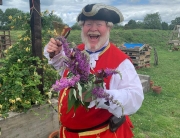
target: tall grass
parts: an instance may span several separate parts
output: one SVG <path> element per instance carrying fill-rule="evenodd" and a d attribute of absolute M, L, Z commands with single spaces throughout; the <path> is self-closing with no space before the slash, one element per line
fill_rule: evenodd
<path fill-rule="evenodd" d="M 141 108 L 137 113 L 130 116 L 131 119 L 134 125 L 133 131 L 135 135 L 135 138 L 179 138 L 180 130 L 179 124 L 180 120 L 180 71 L 180 51 L 169 51 L 168 39 L 171 31 L 154 30 L 141 30 L 143 29 L 125 30 L 117 29 L 111 31 L 110 41 L 114 42 L 118 46 L 122 45 L 125 42 L 129 42 L 149 44 L 152 48 L 156 48 L 158 55 L 159 59 L 158 61 L 158 65 L 154 66 L 154 50 L 151 51 L 151 55 L 150 68 L 142 68 L 137 70 L 138 73 L 150 76 L 151 80 L 153 80 L 155 84 L 162 86 L 162 93 L 158 94 L 153 93 L 152 90 L 144 94 L 145 98 Z M 80 31 L 72 30 L 69 36 L 68 40 L 77 44 L 81 43 L 80 35 Z M 16 35 L 20 32 L 12 32 L 12 39 L 18 39 Z"/>

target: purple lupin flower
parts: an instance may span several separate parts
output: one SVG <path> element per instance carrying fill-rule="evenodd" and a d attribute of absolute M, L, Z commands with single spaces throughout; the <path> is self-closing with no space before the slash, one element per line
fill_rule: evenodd
<path fill-rule="evenodd" d="M 92 94 L 98 98 L 104 98 L 104 89 L 101 87 L 95 87 L 94 89 L 93 87 Z"/>
<path fill-rule="evenodd" d="M 87 81 L 88 79 L 88 77 L 90 72 L 90 68 L 89 59 L 85 53 L 83 53 L 77 49 L 75 50 L 77 51 L 75 55 L 75 56 L 77 60 L 78 64 L 78 69 L 82 71 L 80 73 L 79 71 L 81 78 L 82 81 Z"/>
<path fill-rule="evenodd" d="M 70 58 L 71 54 L 71 49 L 69 47 L 69 43 L 66 41 L 68 40 L 63 37 L 62 37 L 60 38 L 59 38 L 62 43 L 62 46 L 66 56 L 69 58 Z"/>
<path fill-rule="evenodd" d="M 78 49 L 73 49 L 71 57 L 71 59 L 68 63 L 67 61 L 67 65 L 70 71 L 75 75 L 79 74 L 80 76 L 80 80 L 84 82 L 85 82 L 89 79 L 88 78 L 90 71 L 89 59 L 85 53 L 84 53 Z"/>
<path fill-rule="evenodd" d="M 80 75 L 75 75 L 77 76 L 73 76 L 72 78 L 69 79 L 67 78 L 61 78 L 60 80 L 56 80 L 56 83 L 52 85 L 53 90 L 58 92 L 59 91 L 65 88 L 72 87 L 80 80 Z"/>
<path fill-rule="evenodd" d="M 105 98 L 107 100 L 112 100 L 112 96 L 111 98 L 110 95 L 104 91 L 105 90 L 101 87 L 95 87 L 94 89 L 93 87 L 92 94 L 97 98 Z"/>
<path fill-rule="evenodd" d="M 89 59 L 86 54 L 79 50 L 80 49 L 74 48 L 72 52 L 71 49 L 70 50 L 69 45 L 67 41 L 64 37 L 60 37 L 62 38 L 58 38 L 61 40 L 64 52 L 65 52 L 65 55 L 70 59 L 65 61 L 67 67 L 70 71 L 71 72 L 75 75 L 79 74 L 80 75 L 80 79 L 81 81 L 85 82 L 89 79 L 88 78 L 90 72 L 90 68 Z"/>
<path fill-rule="evenodd" d="M 101 74 L 103 73 L 103 77 L 112 76 L 110 75 L 116 74 L 119 72 L 113 69 L 107 69 L 109 68 L 102 70 L 98 70 L 98 73 Z"/>

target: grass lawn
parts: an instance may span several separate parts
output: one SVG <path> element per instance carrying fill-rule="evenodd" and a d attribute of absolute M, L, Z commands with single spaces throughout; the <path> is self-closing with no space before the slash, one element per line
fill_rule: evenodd
<path fill-rule="evenodd" d="M 154 85 L 158 85 L 162 87 L 162 92 L 159 94 L 155 94 L 151 89 L 149 92 L 145 93 L 145 98 L 142 106 L 139 111 L 135 114 L 131 116 L 131 118 L 134 124 L 134 129 L 135 137 L 138 138 L 179 138 L 180 126 L 179 128 L 180 116 L 180 109 L 178 105 L 180 104 L 180 62 L 178 58 L 180 54 L 180 51 L 169 52 L 169 51 L 162 49 L 158 49 L 159 63 L 157 66 L 154 66 L 152 62 L 150 68 L 144 68 L 137 70 L 138 73 L 143 74 L 150 75 L 152 81 L 153 80 L 154 81 Z M 151 60 L 154 61 L 152 56 Z"/>

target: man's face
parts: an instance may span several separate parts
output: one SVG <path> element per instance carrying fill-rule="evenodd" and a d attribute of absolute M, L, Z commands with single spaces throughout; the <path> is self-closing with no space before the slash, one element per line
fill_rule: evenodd
<path fill-rule="evenodd" d="M 85 43 L 88 49 L 94 51 L 95 51 L 101 48 L 106 42 L 109 38 L 110 28 L 107 26 L 105 21 L 97 20 L 86 20 L 82 28 L 81 36 L 82 38 L 83 43 Z"/>

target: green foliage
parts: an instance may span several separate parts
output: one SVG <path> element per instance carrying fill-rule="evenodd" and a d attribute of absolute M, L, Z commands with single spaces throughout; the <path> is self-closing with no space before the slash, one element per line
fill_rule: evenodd
<path fill-rule="evenodd" d="M 41 80 L 40 82 L 41 77 L 37 73 L 37 68 L 42 68 L 42 65 L 40 61 L 37 57 L 33 57 L 30 51 L 31 51 L 30 41 L 30 37 L 25 35 L 24 39 L 20 39 L 20 41 L 15 44 L 14 45 L 9 47 L 9 49 L 5 50 L 5 58 L 0 60 L 1 64 L 0 73 L 0 81 L 1 85 L 0 90 L 1 91 L 0 96 L 0 104 L 2 105 L 1 114 L 7 113 L 9 111 L 23 111 L 30 108 L 32 104 L 42 103 L 43 97 L 37 87 L 37 85 L 41 84 Z"/>
<path fill-rule="evenodd" d="M 30 23 L 30 15 L 29 13 L 25 13 L 15 8 L 8 8 L 3 14 L 3 11 L 0 11 L 0 18 L 2 22 L 0 23 L 2 24 L 6 23 L 4 24 L 6 25 L 2 26 L 2 29 L 8 30 L 11 29 L 21 30 L 25 27 L 23 27 L 26 23 Z M 62 19 L 56 15 L 55 15 L 53 11 L 50 12 L 47 10 L 38 14 L 42 15 L 41 16 L 41 20 L 42 28 L 45 29 L 50 28 L 48 29 L 53 29 L 52 22 L 53 21 L 57 21 L 61 23 L 62 23 Z M 34 12 L 33 10 L 32 12 Z"/>
<path fill-rule="evenodd" d="M 159 13 L 157 12 L 152 14 L 148 14 L 144 17 L 144 21 L 145 29 L 161 29 L 161 18 Z"/>
<path fill-rule="evenodd" d="M 49 12 L 48 10 L 45 11 L 40 14 L 42 14 L 41 19 L 42 28 L 44 29 L 47 28 L 53 29 L 52 21 L 56 21 L 62 23 L 62 19 L 53 13 L 53 11 Z"/>
<path fill-rule="evenodd" d="M 81 43 L 81 34 L 80 30 L 74 30 L 72 31 L 71 31 L 70 35 L 68 37 L 68 41 L 70 42 L 74 42 L 76 45 Z"/>
<path fill-rule="evenodd" d="M 168 24 L 166 22 L 162 22 L 161 26 L 162 24 L 162 30 L 168 30 L 169 28 L 168 29 Z"/>
<path fill-rule="evenodd" d="M 138 21 L 136 22 L 137 28 L 138 29 L 144 29 L 144 22 Z"/>
<path fill-rule="evenodd" d="M 9 18 L 10 23 L 7 25 L 9 29 L 18 30 L 26 30 L 29 25 L 30 21 L 30 15 L 28 13 L 24 13 L 21 12 L 17 13 L 13 16 L 10 15 L 8 18 Z"/>
<path fill-rule="evenodd" d="M 77 22 L 70 28 L 73 30 L 81 30 L 81 28 L 78 24 Z"/>
<path fill-rule="evenodd" d="M 111 29 L 123 29 L 125 27 L 120 24 L 114 24 L 113 28 Z"/>
<path fill-rule="evenodd" d="M 137 28 L 137 25 L 135 20 L 131 20 L 128 22 L 129 23 L 125 25 L 125 29 L 133 29 Z"/>
<path fill-rule="evenodd" d="M 9 20 L 9 17 L 12 16 L 13 17 L 17 14 L 18 15 L 19 14 L 23 14 L 23 12 L 22 11 L 17 9 L 18 8 L 7 8 L 4 13 L 2 22 L 6 24 L 8 26 L 5 26 L 5 29 L 10 29 L 10 26 L 12 25 L 10 25 L 12 21 L 13 20 Z"/>
<path fill-rule="evenodd" d="M 170 31 L 161 30 L 145 29 L 133 29 L 129 30 L 117 29 L 111 31 L 111 35 L 110 40 L 118 46 L 119 46 L 126 42 L 131 43 L 139 43 L 150 44 L 148 45 L 152 46 L 156 43 L 159 47 L 165 48 L 166 47 L 167 49 L 167 42 L 169 38 L 169 35 Z M 164 41 L 165 40 L 167 41 Z"/>
<path fill-rule="evenodd" d="M 4 14 L 3 13 L 2 9 L 0 9 L 0 15 Z"/>
<path fill-rule="evenodd" d="M 0 8 L 0 22 L 1 20 L 0 25 L 0 30 L 1 28 L 1 27 L 3 23 L 2 20 L 3 22 L 3 17 L 4 15 L 2 10 Z"/>
<path fill-rule="evenodd" d="M 176 17 L 173 21 L 172 19 L 170 26 L 171 30 L 177 25 L 180 25 L 180 17 Z"/>
<path fill-rule="evenodd" d="M 49 65 L 47 65 L 47 59 L 43 58 L 43 62 L 37 57 L 32 56 L 32 49 L 31 36 L 30 27 L 28 21 L 29 20 L 28 16 L 24 16 L 20 18 L 10 18 L 12 22 L 12 25 L 16 23 L 18 19 L 21 20 L 23 19 L 25 24 L 23 26 L 24 30 L 22 36 L 16 36 L 16 42 L 14 44 L 4 51 L 5 58 L 0 59 L 0 116 L 7 117 L 9 111 L 23 112 L 26 111 L 32 107 L 32 105 L 39 105 L 44 103 L 48 97 L 46 95 L 42 95 L 38 88 L 39 85 L 42 84 L 42 77 L 44 78 L 44 92 L 47 93 L 56 79 L 56 71 Z M 48 29 L 42 30 L 42 44 L 45 45 L 49 40 L 48 35 L 52 34 Z M 44 76 L 39 75 L 37 71 L 43 68 Z"/>

